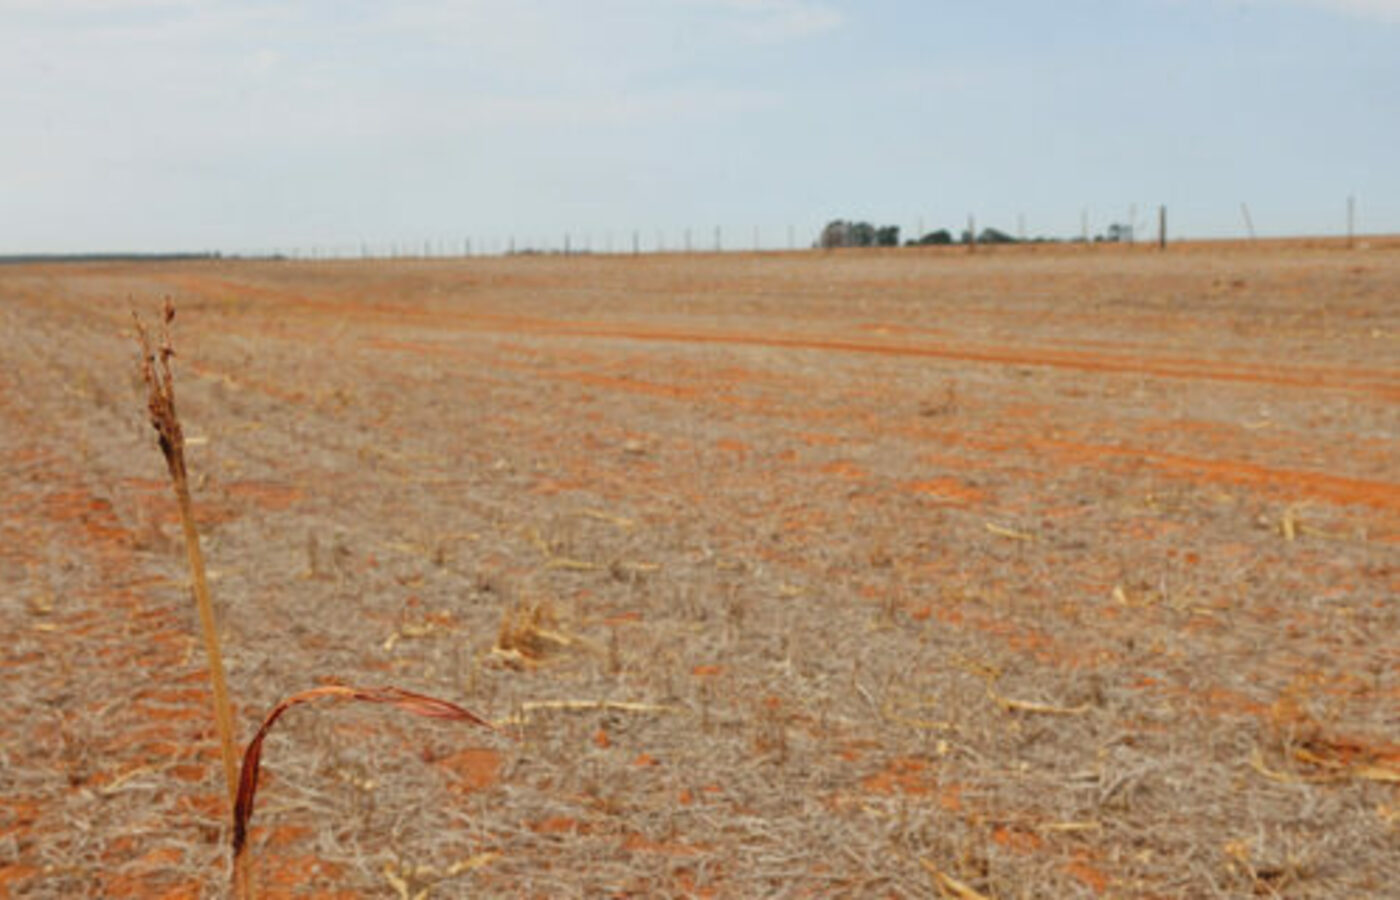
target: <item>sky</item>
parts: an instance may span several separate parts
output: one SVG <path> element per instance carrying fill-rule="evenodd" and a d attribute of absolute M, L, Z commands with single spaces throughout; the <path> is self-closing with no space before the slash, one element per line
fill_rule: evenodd
<path fill-rule="evenodd" d="M 1259 236 L 1345 233 L 1348 196 L 1355 197 L 1357 231 L 1400 234 L 1400 0 L 858 0 L 91 0 L 0 0 L 0 253 L 135 251 L 351 253 L 526 246 L 602 249 L 681 245 L 687 228 L 696 247 L 729 246 L 808 244 L 825 221 L 842 217 L 923 229 L 994 226 L 1011 234 L 1071 236 L 1122 221 L 1154 234 L 1160 204 L 1176 237 L 1231 237 L 1245 234 L 1244 205 Z"/>

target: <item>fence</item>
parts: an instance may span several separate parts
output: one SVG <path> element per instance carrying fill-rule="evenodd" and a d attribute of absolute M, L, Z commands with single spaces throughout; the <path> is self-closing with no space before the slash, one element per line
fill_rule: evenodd
<path fill-rule="evenodd" d="M 233 253 L 240 257 L 310 259 L 416 259 L 482 257 L 521 255 L 601 255 L 796 251 L 819 247 L 825 223 L 775 225 L 683 227 L 637 229 L 567 230 L 552 234 L 530 233 L 480 234 L 451 238 L 429 238 L 412 241 L 350 242 L 256 249 Z M 967 215 L 965 229 L 948 229 L 952 241 L 974 252 L 980 244 L 991 242 L 1132 243 L 1145 239 L 1166 250 L 1168 239 L 1166 205 L 1158 205 L 1155 215 L 1139 215 L 1137 204 L 1128 206 L 1126 216 L 1096 215 L 1087 206 L 1080 211 L 1078 232 L 1068 237 L 1061 235 L 1035 236 L 1028 232 L 1025 213 L 1016 214 L 1014 232 L 987 225 L 978 231 L 979 215 Z M 1354 245 L 1357 232 L 1357 205 L 1355 195 L 1346 197 L 1344 232 L 1349 245 Z M 909 243 L 927 235 L 924 217 L 912 217 L 910 222 L 899 227 L 900 243 Z M 1257 234 L 1248 203 L 1239 204 L 1246 236 L 1253 239 Z"/>

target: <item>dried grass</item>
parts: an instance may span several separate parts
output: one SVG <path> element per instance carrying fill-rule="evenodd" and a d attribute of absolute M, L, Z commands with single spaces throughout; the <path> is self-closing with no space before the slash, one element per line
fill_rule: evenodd
<path fill-rule="evenodd" d="M 352 703 L 330 715 L 285 715 L 273 730 L 249 846 L 267 890 L 398 896 L 385 866 L 416 896 L 937 896 L 925 861 L 985 897 L 1382 897 L 1396 880 L 1396 785 L 1361 768 L 1395 766 L 1394 508 L 1310 497 L 1308 472 L 1393 483 L 1394 405 L 1371 388 L 1334 383 L 1364 366 L 1385 386 L 1370 328 L 1400 334 L 1400 311 L 1376 302 L 1400 271 L 1400 254 L 1371 253 L 1357 275 L 1344 255 L 1186 254 L 1180 267 L 1100 252 L 1072 257 L 1053 249 L 950 268 L 927 257 L 620 262 L 600 259 L 307 267 L 226 262 L 199 271 L 143 268 L 0 274 L 7 365 L 0 368 L 0 478 L 6 723 L 0 730 L 0 876 L 17 896 L 224 896 L 227 835 L 205 689 L 190 703 L 169 691 L 205 674 L 179 555 L 135 544 L 159 466 L 130 403 L 103 409 L 61 387 L 129 364 L 110 335 L 130 319 L 107 295 L 177 288 L 211 296 L 185 339 L 208 374 L 178 385 L 186 428 L 211 437 L 186 453 L 231 516 L 201 516 L 244 733 L 313 672 L 341 673 L 351 685 L 391 683 L 480 705 L 525 740 L 499 743 L 498 769 L 464 787 L 460 729 Z M 1235 364 L 1268 352 L 1335 381 L 1303 388 L 1181 375 L 1165 378 L 764 346 L 628 340 L 626 326 L 851 334 L 867 322 L 943 329 L 889 343 L 1037 348 Z M 562 650 L 535 666 L 492 665 L 491 648 L 520 597 L 558 611 L 545 628 L 619 649 L 619 656 Z M 595 562 L 644 558 L 662 567 L 640 578 L 552 567 L 523 531 L 532 525 L 562 557 Z M 238 480 L 296 483 L 306 499 L 273 511 L 223 489 Z M 1355 329 L 1324 343 L 1309 331 L 1308 310 L 1324 299 L 1356 309 Z M 973 483 L 985 499 L 966 507 L 900 486 L 943 475 Z M 1003 697 L 1087 712 L 1055 716 L 1001 709 L 987 690 Z M 1166 469 L 1130 452 L 1144 447 L 1215 465 Z M 952 376 L 960 382 L 955 412 L 919 415 Z M 1228 462 L 1301 476 L 1232 483 Z M 432 548 L 459 532 L 481 536 L 438 565 Z M 323 578 L 304 579 L 307 534 L 319 535 Z M 1215 299 L 1209 284 L 1242 271 L 1251 287 Z M 494 852 L 491 862 L 433 886 L 431 875 Z M 384 648 L 385 636 L 431 620 L 434 633 Z M 230 309 L 218 303 L 244 286 L 277 292 Z M 577 322 L 617 324 L 609 338 L 560 332 Z M 838 458 L 866 473 L 861 480 L 821 471 Z M 986 521 L 1037 536 L 1031 543 L 989 533 Z M 628 530 L 577 510 L 603 510 L 636 523 Z M 1297 508 L 1294 541 L 1280 536 L 1280 515 Z M 52 596 L 48 613 L 29 610 L 31 588 Z M 633 713 L 617 703 L 672 707 L 676 713 Z M 354 401 L 319 405 L 315 396 L 340 389 Z M 175 535 L 175 508 L 151 517 Z M 366 451 L 387 442 L 401 459 Z"/>

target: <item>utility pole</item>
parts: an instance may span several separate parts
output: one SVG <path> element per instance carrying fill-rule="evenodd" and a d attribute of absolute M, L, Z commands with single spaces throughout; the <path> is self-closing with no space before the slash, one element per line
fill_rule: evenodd
<path fill-rule="evenodd" d="M 1355 210 L 1356 206 L 1354 194 L 1347 197 L 1347 247 L 1350 249 L 1355 247 Z"/>
<path fill-rule="evenodd" d="M 968 247 L 969 253 L 975 253 L 977 244 L 977 236 L 975 226 L 975 217 L 969 213 L 967 235 L 968 233 Z"/>
<path fill-rule="evenodd" d="M 1254 224 L 1247 203 L 1241 201 L 1241 210 L 1246 227 L 1248 236 L 1251 241 L 1256 240 L 1256 234 Z"/>
<path fill-rule="evenodd" d="M 1167 214 L 1166 207 L 1164 204 L 1159 207 L 1159 223 L 1158 246 L 1159 251 L 1164 251 L 1167 246 Z"/>

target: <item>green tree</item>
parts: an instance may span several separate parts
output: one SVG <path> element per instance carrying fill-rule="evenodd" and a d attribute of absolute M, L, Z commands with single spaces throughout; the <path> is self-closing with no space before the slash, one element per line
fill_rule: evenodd
<path fill-rule="evenodd" d="M 923 246 L 934 246 L 949 245 L 953 243 L 953 235 L 946 229 L 940 229 L 926 233 L 915 241 L 911 241 L 911 244 Z"/>

